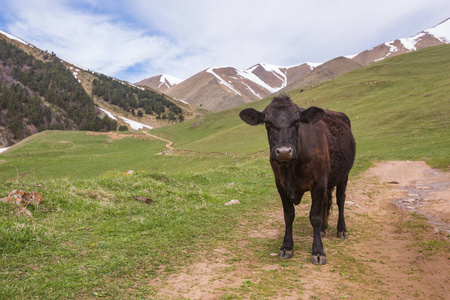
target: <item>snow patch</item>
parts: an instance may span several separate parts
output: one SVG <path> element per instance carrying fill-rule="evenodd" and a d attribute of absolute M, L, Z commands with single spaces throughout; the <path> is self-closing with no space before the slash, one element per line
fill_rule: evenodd
<path fill-rule="evenodd" d="M 84 67 L 71 62 L 67 60 L 60 57 L 58 57 L 60 60 L 65 61 L 65 62 L 78 68 L 77 71 L 81 71 L 79 69 L 83 69 L 82 70 L 90 72 L 87 68 Z"/>
<path fill-rule="evenodd" d="M 137 86 L 133 84 L 128 82 L 129 85 L 135 88 L 137 88 L 141 90 L 145 90 L 145 88 L 138 86 Z"/>
<path fill-rule="evenodd" d="M 100 108 L 99 108 L 100 110 L 104 112 L 104 113 L 108 115 L 108 117 L 114 120 L 118 120 L 117 119 L 114 114 L 104 109 Z"/>
<path fill-rule="evenodd" d="M 176 100 L 188 105 L 191 105 L 189 103 L 185 101 L 180 99 L 174 98 Z"/>
<path fill-rule="evenodd" d="M 240 96 L 242 95 L 239 91 L 234 88 L 234 86 L 228 83 L 224 80 L 217 74 L 214 71 L 214 69 L 226 68 L 228 67 L 219 67 L 215 68 L 210 68 L 206 70 L 206 72 L 211 74 L 219 80 L 219 83 L 227 87 L 232 90 L 236 94 Z"/>
<path fill-rule="evenodd" d="M 183 80 L 173 76 L 165 74 L 162 74 L 160 78 L 160 82 L 162 83 L 166 83 L 166 82 L 170 84 L 170 86 L 173 86 L 178 84 L 182 82 Z"/>
<path fill-rule="evenodd" d="M 352 59 L 358 55 L 360 53 L 356 54 L 344 56 L 345 58 Z"/>
<path fill-rule="evenodd" d="M 262 96 L 261 96 L 256 92 L 248 85 L 246 83 L 246 88 L 252 93 L 260 99 L 262 99 Z"/>
<path fill-rule="evenodd" d="M 409 52 L 417 50 L 416 49 L 415 45 L 417 41 L 418 40 L 416 40 L 409 38 L 403 38 L 399 40 L 402 44 Z"/>
<path fill-rule="evenodd" d="M 392 44 L 396 41 L 394 40 L 392 41 L 387 42 L 384 44 L 390 48 L 389 52 L 397 52 L 398 50 L 398 48 Z M 390 55 L 389 53 L 387 56 Z"/>
<path fill-rule="evenodd" d="M 432 35 L 439 40 L 444 43 L 450 43 L 450 18 L 445 21 L 430 29 L 423 31 L 426 33 L 428 33 Z"/>
<path fill-rule="evenodd" d="M 152 127 L 147 125 L 131 120 L 124 117 L 118 116 L 120 118 L 124 120 L 131 128 L 135 130 L 139 130 L 143 128 L 152 129 L 154 128 Z"/>
<path fill-rule="evenodd" d="M 15 40 L 19 42 L 28 46 L 30 46 L 30 44 L 19 38 L 3 31 L 1 30 L 0 29 L 0 33 L 4 35 L 10 39 Z"/>
<path fill-rule="evenodd" d="M 274 93 L 285 87 L 287 84 L 287 79 L 286 72 L 289 67 L 273 65 L 264 63 L 260 63 L 246 70 L 241 72 L 248 74 L 247 79 L 252 81 L 272 93 Z M 262 67 L 266 72 L 270 72 L 275 76 L 282 82 L 281 86 L 277 87 L 273 87 L 269 85 L 262 80 L 253 73 L 258 67 Z M 261 98 L 258 93 L 257 96 Z"/>
<path fill-rule="evenodd" d="M 144 128 L 151 129 L 153 129 L 153 127 L 137 122 L 121 116 L 117 116 L 110 112 L 104 109 L 100 108 L 98 108 L 109 116 L 107 117 L 109 117 L 114 120 L 118 120 L 117 119 L 116 117 L 120 118 L 126 123 L 134 130 L 140 130 Z"/>
<path fill-rule="evenodd" d="M 307 62 L 304 64 L 307 64 L 310 68 L 310 70 L 313 70 L 319 66 L 323 64 L 324 63 L 317 63 Z"/>
<path fill-rule="evenodd" d="M 278 88 L 278 87 L 273 88 L 262 80 L 257 76 L 253 73 L 246 70 L 247 71 L 236 70 L 237 74 L 241 77 L 248 80 L 253 82 L 265 89 L 271 93 L 275 93 L 276 92 L 280 89 L 285 86 L 286 82 L 282 80 L 282 86 Z M 257 94 L 252 90 L 251 90 L 254 95 L 255 93 L 255 96 L 259 97 L 261 97 Z"/>
<path fill-rule="evenodd" d="M 4 152 L 10 148 L 8 147 L 4 148 L 0 148 L 0 154 Z"/>

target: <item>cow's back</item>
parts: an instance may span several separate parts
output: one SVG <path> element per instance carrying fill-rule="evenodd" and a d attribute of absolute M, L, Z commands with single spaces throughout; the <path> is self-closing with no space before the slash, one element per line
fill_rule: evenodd
<path fill-rule="evenodd" d="M 347 180 L 348 174 L 353 165 L 355 157 L 355 141 L 351 129 L 351 122 L 347 115 L 343 113 L 327 110 L 323 119 L 322 120 L 325 124 L 327 128 L 327 138 L 330 160 L 330 173 L 328 177 L 328 186 L 331 187 L 335 186 L 345 180 Z"/>

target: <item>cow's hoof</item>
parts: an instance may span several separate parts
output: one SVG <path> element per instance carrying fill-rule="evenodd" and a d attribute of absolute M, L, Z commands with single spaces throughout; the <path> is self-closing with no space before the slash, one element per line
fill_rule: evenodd
<path fill-rule="evenodd" d="M 344 239 L 348 239 L 348 232 L 338 232 L 337 235 L 338 238 Z"/>
<path fill-rule="evenodd" d="M 311 258 L 312 263 L 316 265 L 322 265 L 326 264 L 326 256 L 314 255 L 312 255 Z"/>
<path fill-rule="evenodd" d="M 293 250 L 280 250 L 278 254 L 278 257 L 281 259 L 290 259 L 293 255 Z"/>

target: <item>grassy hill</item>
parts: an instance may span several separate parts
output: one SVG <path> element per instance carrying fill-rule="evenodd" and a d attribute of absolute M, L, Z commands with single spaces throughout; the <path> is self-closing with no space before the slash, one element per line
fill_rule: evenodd
<path fill-rule="evenodd" d="M 450 145 L 450 80 L 450 46 L 444 45 L 426 49 L 379 62 L 373 65 L 350 72 L 333 80 L 299 90 L 294 90 L 288 94 L 301 107 L 317 106 L 328 109 L 345 112 L 350 117 L 354 134 L 357 142 L 357 164 L 374 160 L 400 159 L 425 160 L 434 166 L 445 168 L 450 164 L 448 149 Z M 237 109 L 210 115 L 195 125 L 191 123 L 156 130 L 174 139 L 178 148 L 199 152 L 251 152 L 266 151 L 268 147 L 263 126 L 253 127 L 244 124 L 239 120 L 238 113 L 242 108 L 251 107 L 262 110 L 271 100 L 265 99 Z"/>
<path fill-rule="evenodd" d="M 179 267 L 209 257 L 219 241 L 235 248 L 239 233 L 247 236 L 249 232 L 236 232 L 236 225 L 247 229 L 263 221 L 264 212 L 279 208 L 279 201 L 268 161 L 268 148 L 264 126 L 252 127 L 244 124 L 237 115 L 241 108 L 208 115 L 201 119 L 157 129 L 153 133 L 174 141 L 177 151 L 170 155 L 155 155 L 165 149 L 165 142 L 153 139 L 139 132 L 107 135 L 81 132 L 46 131 L 27 138 L 0 155 L 0 195 L 4 198 L 13 188 L 39 191 L 46 200 L 38 207 L 30 206 L 26 209 L 6 203 L 0 203 L 0 298 L 122 298 L 157 297 L 149 281 L 161 280 Z M 432 165 L 446 169 L 449 165 L 450 116 L 448 110 L 450 99 L 450 46 L 439 46 L 392 58 L 349 73 L 331 81 L 289 93 L 294 101 L 305 108 L 312 105 L 345 112 L 350 116 L 357 143 L 357 159 L 353 175 L 377 160 L 411 160 L 424 159 Z M 267 283 L 258 282 L 265 287 L 258 295 L 272 295 L 288 281 L 267 276 Z M 262 110 L 271 99 L 265 99 L 249 105 Z M 136 195 L 152 198 L 154 204 L 146 204 L 135 200 Z M 222 204 L 232 199 L 239 199 L 244 205 L 229 207 Z M 297 264 L 301 267 L 307 261 L 280 262 L 282 268 Z M 334 255 L 338 265 L 349 266 L 344 256 Z M 274 239 L 268 247 L 275 250 L 280 241 Z M 308 224 L 307 216 L 301 216 L 295 221 Z M 328 244 L 341 247 L 338 241 L 332 240 Z M 137 171 L 132 175 L 125 174 L 130 169 Z M 309 241 L 302 251 L 308 253 Z M 232 259 L 243 259 L 238 254 Z"/>

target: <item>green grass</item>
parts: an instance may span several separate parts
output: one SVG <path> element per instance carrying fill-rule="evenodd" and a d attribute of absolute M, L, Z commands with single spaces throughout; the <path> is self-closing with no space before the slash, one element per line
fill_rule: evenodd
<path fill-rule="evenodd" d="M 0 196 L 4 198 L 13 188 L 40 191 L 46 200 L 39 207 L 29 206 L 31 218 L 23 208 L 0 202 L 0 298 L 135 298 L 156 296 L 149 281 L 164 277 L 181 267 L 201 259 L 219 243 L 234 245 L 236 240 L 247 240 L 246 232 L 251 226 L 240 226 L 243 219 L 250 224 L 262 224 L 264 212 L 280 205 L 268 159 L 268 145 L 264 126 L 247 126 L 237 116 L 242 107 L 206 116 L 202 119 L 153 130 L 152 133 L 174 140 L 178 152 L 173 155 L 155 155 L 165 149 L 165 142 L 143 138 L 130 137 L 117 140 L 102 135 L 90 136 L 83 132 L 50 131 L 37 134 L 19 143 L 0 156 Z M 303 107 L 313 105 L 345 112 L 350 116 L 357 143 L 357 157 L 353 175 L 365 169 L 377 160 L 425 160 L 433 166 L 448 169 L 449 163 L 450 118 L 448 109 L 450 100 L 450 46 L 439 46 L 400 56 L 352 72 L 331 81 L 290 93 L 293 100 Z M 286 276 L 294 279 L 299 268 L 313 270 L 307 254 L 304 259 L 282 262 L 282 271 L 262 273 L 259 282 L 249 279 L 239 288 L 225 293 L 223 299 L 245 298 L 249 295 L 264 297 L 275 296 L 276 290 L 270 286 L 283 287 Z M 353 257 L 342 256 L 342 276 L 369 272 L 353 261 Z M 282 240 L 251 239 L 249 243 L 252 248 L 276 249 Z M 304 214 L 296 219 L 296 235 L 309 235 L 308 216 Z M 297 241 L 297 253 L 309 253 L 310 241 Z M 331 240 L 327 248 L 332 258 L 338 251 L 340 241 Z M 422 245 L 433 254 L 441 245 L 435 241 L 426 241 Z M 265 99 L 245 106 L 262 110 L 271 99 Z M 148 196 L 156 203 L 150 205 L 136 201 L 133 196 Z M 272 263 L 265 253 L 256 251 L 257 262 Z M 238 199 L 243 205 L 223 206 L 230 199 Z M 247 259 L 247 254 L 241 253 L 232 259 Z M 129 177 L 124 173 L 131 169 L 137 172 Z"/>
<path fill-rule="evenodd" d="M 110 172 L 97 179 L 57 179 L 38 182 L 42 187 L 28 187 L 41 192 L 46 201 L 38 207 L 30 206 L 31 218 L 15 205 L 0 202 L 1 259 L 0 264 L 0 299 L 10 299 L 15 297 L 32 298 L 67 298 L 104 296 L 115 298 L 147 296 L 153 294 L 147 282 L 199 258 L 198 253 L 212 251 L 218 242 L 233 242 L 233 230 L 241 219 L 249 218 L 260 203 L 269 200 L 272 195 L 266 193 L 267 186 L 272 185 L 272 174 L 262 167 L 263 160 L 255 160 L 243 166 L 226 167 L 202 174 L 164 176 L 158 173 L 138 172 L 132 175 Z M 17 187 L 13 182 L 1 186 L 0 193 L 5 194 Z M 153 200 L 155 204 L 146 204 L 135 200 L 133 196 L 146 196 Z M 239 199 L 243 205 L 227 206 L 223 204 L 232 199 Z M 249 176 L 259 181 L 248 181 Z"/>
<path fill-rule="evenodd" d="M 30 181 L 63 178 L 95 178 L 111 171 L 124 172 L 131 170 L 142 170 L 169 174 L 173 174 L 208 171 L 217 167 L 233 164 L 247 160 L 247 156 L 242 154 L 225 156 L 225 153 L 217 153 L 197 155 L 195 153 L 178 156 L 155 155 L 165 150 L 166 142 L 148 138 L 141 132 L 142 139 L 130 137 L 119 139 L 113 139 L 104 135 L 86 135 L 86 132 L 45 131 L 37 134 L 15 145 L 0 156 L 0 182 L 11 181 Z"/>

